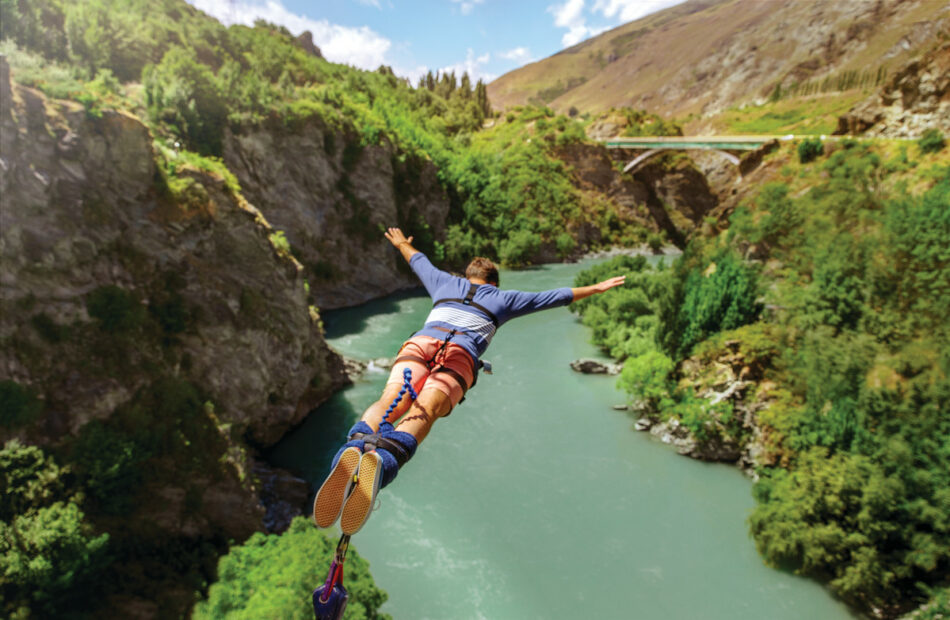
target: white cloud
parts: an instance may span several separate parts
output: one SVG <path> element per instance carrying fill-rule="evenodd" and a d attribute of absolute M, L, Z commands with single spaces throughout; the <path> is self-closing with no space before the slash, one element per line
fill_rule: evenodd
<path fill-rule="evenodd" d="M 681 3 L 684 0 L 595 0 L 592 10 L 612 19 L 617 17 L 619 22 L 626 23 L 668 7 Z"/>
<path fill-rule="evenodd" d="M 485 0 L 451 0 L 453 4 L 458 4 L 460 8 L 461 14 L 466 15 L 471 14 L 474 9 L 476 5 L 482 4 Z"/>
<path fill-rule="evenodd" d="M 569 47 L 592 35 L 595 31 L 587 26 L 584 14 L 585 0 L 567 0 L 564 4 L 547 6 L 547 11 L 554 15 L 555 27 L 569 29 L 562 37 L 562 46 Z"/>
<path fill-rule="evenodd" d="M 562 5 L 553 5 L 548 8 L 549 12 L 553 13 L 555 17 L 555 24 L 557 27 L 576 28 L 583 25 L 585 21 L 583 17 L 584 0 L 568 0 Z"/>
<path fill-rule="evenodd" d="M 238 0 L 234 2 L 227 0 L 189 0 L 193 5 L 227 24 L 237 24 L 252 25 L 257 18 L 287 27 L 292 33 L 299 34 L 306 30 L 312 32 L 314 41 L 327 59 L 334 62 L 350 64 L 365 69 L 374 69 L 383 64 L 387 64 L 386 55 L 391 46 L 391 41 L 367 27 L 347 27 L 330 23 L 327 19 L 316 20 L 291 12 L 278 0 Z"/>
<path fill-rule="evenodd" d="M 498 75 L 482 71 L 482 67 L 488 63 L 491 56 L 489 52 L 476 57 L 472 49 L 468 48 L 466 60 L 441 68 L 439 72 L 446 73 L 454 71 L 457 77 L 460 78 L 462 74 L 467 72 L 471 80 L 474 82 L 480 79 L 487 83 L 495 79 Z"/>
<path fill-rule="evenodd" d="M 516 62 L 529 62 L 533 59 L 529 50 L 525 47 L 518 47 L 505 52 L 501 52 L 496 55 L 500 58 Z"/>

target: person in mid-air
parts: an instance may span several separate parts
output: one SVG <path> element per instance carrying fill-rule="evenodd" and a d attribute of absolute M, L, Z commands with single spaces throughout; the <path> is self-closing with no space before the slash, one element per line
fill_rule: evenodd
<path fill-rule="evenodd" d="M 350 535 L 359 530 L 369 517 L 378 490 L 391 482 L 400 468 L 410 459 L 437 419 L 448 415 L 475 383 L 478 371 L 484 364 L 479 360 L 499 327 L 511 319 L 534 312 L 563 305 L 623 285 L 625 276 L 617 276 L 589 286 L 536 292 L 498 289 L 498 269 L 489 259 L 479 257 L 472 260 L 461 278 L 435 268 L 424 254 L 415 249 L 399 228 L 390 228 L 383 234 L 401 253 L 433 299 L 434 305 L 421 329 L 401 346 L 380 399 L 369 407 L 349 432 L 348 440 L 335 456 L 328 476 L 315 497 L 313 510 L 315 523 L 320 527 L 330 527 L 339 516 L 343 534 Z M 415 399 L 404 385 L 408 379 L 416 395 Z"/>

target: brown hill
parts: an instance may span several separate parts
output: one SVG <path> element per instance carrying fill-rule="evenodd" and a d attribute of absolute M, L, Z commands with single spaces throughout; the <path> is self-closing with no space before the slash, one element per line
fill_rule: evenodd
<path fill-rule="evenodd" d="M 789 2 L 762 0 L 691 0 L 601 34 L 547 58 L 505 74 L 487 86 L 493 105 L 499 109 L 525 103 L 544 103 L 564 113 L 574 106 L 581 112 L 597 112 L 620 105 L 641 108 L 669 117 L 682 117 L 691 114 L 709 115 L 742 103 L 765 100 L 778 84 L 783 89 L 805 84 L 824 91 L 877 85 L 885 75 L 934 45 L 950 26 L 950 3 L 945 0 L 800 0 Z"/>

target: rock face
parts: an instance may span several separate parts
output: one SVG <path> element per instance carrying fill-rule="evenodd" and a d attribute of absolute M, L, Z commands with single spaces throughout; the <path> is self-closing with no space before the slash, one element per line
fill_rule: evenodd
<path fill-rule="evenodd" d="M 33 317 L 43 313 L 56 324 L 89 324 L 88 295 L 99 287 L 112 286 L 131 292 L 148 310 L 170 301 L 191 319 L 187 328 L 176 334 L 176 354 L 188 362 L 166 370 L 203 386 L 230 422 L 241 425 L 256 442 L 270 445 L 343 381 L 340 360 L 327 347 L 307 306 L 301 270 L 294 260 L 280 256 L 268 237 L 272 231 L 255 207 L 228 191 L 221 180 L 195 171 L 190 175 L 207 201 L 199 205 L 181 205 L 162 193 L 148 131 L 135 117 L 107 111 L 100 118 L 90 117 L 79 104 L 49 101 L 31 89 L 10 86 L 8 79 L 3 85 L 3 164 L 0 168 L 0 190 L 3 196 L 0 279 L 3 285 L 0 336 L 21 346 L 3 348 L 0 365 L 6 376 L 51 389 L 71 409 L 62 431 L 73 432 L 91 419 L 104 416 L 148 378 L 144 376 L 121 382 L 105 377 L 70 377 L 81 364 L 69 367 L 69 354 L 41 360 L 26 359 L 23 353 L 32 346 L 50 348 L 29 324 Z"/>
<path fill-rule="evenodd" d="M 168 386 L 189 386 L 199 407 L 188 409 L 216 452 L 194 455 L 206 464 L 188 479 L 178 475 L 183 462 L 160 453 L 151 457 L 131 514 L 123 519 L 128 532 L 144 526 L 154 539 L 168 538 L 197 548 L 206 541 L 242 540 L 261 527 L 263 513 L 245 455 L 245 440 L 264 446 L 274 442 L 346 381 L 340 358 L 324 343 L 316 313 L 309 308 L 301 266 L 271 243 L 272 230 L 259 211 L 217 177 L 186 166 L 178 177 L 188 192 L 176 195 L 159 172 L 149 130 L 134 116 L 107 111 L 96 117 L 76 103 L 52 101 L 32 89 L 11 85 L 7 63 L 0 56 L 0 336 L 0 380 L 15 382 L 38 395 L 43 410 L 36 422 L 14 429 L 0 426 L 0 442 L 15 436 L 34 444 L 63 445 L 94 419 L 107 422 L 134 409 L 140 413 L 138 433 L 184 422 L 158 417 L 160 409 L 149 404 L 177 397 L 162 391 Z M 182 600 L 190 605 L 190 589 Z"/>
<path fill-rule="evenodd" d="M 844 116 L 840 117 L 836 134 L 864 135 L 890 137 L 918 137 L 927 129 L 934 128 L 946 135 L 950 133 L 950 43 L 945 43 L 918 59 L 908 62 L 892 75 L 878 93 L 858 104 Z"/>
<path fill-rule="evenodd" d="M 571 362 L 570 365 L 573 370 L 585 374 L 603 374 L 618 375 L 621 369 L 621 364 L 606 363 L 590 358 L 581 358 Z"/>
<path fill-rule="evenodd" d="M 632 176 L 622 174 L 616 169 L 630 159 L 629 152 L 619 149 L 610 151 L 602 146 L 576 144 L 558 149 L 557 156 L 571 166 L 573 183 L 583 191 L 605 196 L 615 204 L 621 219 L 655 231 L 663 231 L 671 242 L 681 249 L 685 246 L 687 237 L 700 227 L 705 216 L 718 205 L 718 200 L 701 171 L 697 169 L 687 157 L 681 155 L 671 159 L 661 158 L 644 163 Z M 599 240 L 600 231 L 577 231 L 576 236 L 579 246 Z"/>
<path fill-rule="evenodd" d="M 303 263 L 317 306 L 327 309 L 350 306 L 415 285 L 419 283 L 381 233 L 387 227 L 400 225 L 407 234 L 415 235 L 418 248 L 425 251 L 425 239 L 443 239 L 449 203 L 431 162 L 402 154 L 389 143 L 361 146 L 360 136 L 328 127 L 316 116 L 291 129 L 277 123 L 234 128 L 225 138 L 224 161 L 239 179 L 244 195 L 262 211 L 273 227 L 284 230 L 296 256 Z"/>
<path fill-rule="evenodd" d="M 296 38 L 297 45 L 305 51 L 318 58 L 323 58 L 321 51 L 317 45 L 313 41 L 313 36 L 311 31 L 308 30 L 303 32 L 298 36 Z"/>

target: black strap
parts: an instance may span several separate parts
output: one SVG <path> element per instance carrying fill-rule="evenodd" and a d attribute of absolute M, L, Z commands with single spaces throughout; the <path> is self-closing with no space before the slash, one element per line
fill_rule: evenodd
<path fill-rule="evenodd" d="M 350 440 L 359 439 L 364 439 L 364 452 L 368 447 L 372 449 L 381 448 L 387 450 L 396 459 L 399 469 L 408 461 L 410 457 L 409 453 L 402 445 L 397 442 L 382 436 L 377 433 L 369 434 L 359 433 L 355 433 L 349 437 Z"/>
<path fill-rule="evenodd" d="M 433 373 L 440 373 L 438 372 L 446 373 L 453 377 L 457 381 L 461 387 L 463 391 L 463 396 L 468 391 L 469 387 L 466 381 L 462 375 L 453 369 L 443 366 L 441 366 L 433 370 Z"/>
<path fill-rule="evenodd" d="M 470 283 L 470 288 L 465 298 L 447 298 L 438 300 L 433 303 L 433 307 L 444 303 L 453 302 L 460 303 L 464 305 L 469 305 L 479 310 L 485 314 L 498 329 L 499 322 L 496 316 L 489 310 L 480 304 L 473 301 L 474 296 L 476 291 L 480 285 L 474 283 Z"/>

